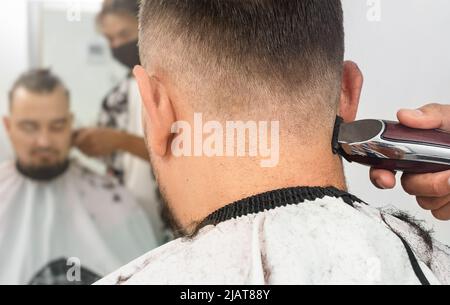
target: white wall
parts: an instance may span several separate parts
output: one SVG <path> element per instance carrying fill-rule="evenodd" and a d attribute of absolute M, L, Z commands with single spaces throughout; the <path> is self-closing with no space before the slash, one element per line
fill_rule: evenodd
<path fill-rule="evenodd" d="M 360 107 L 359 118 L 372 118 L 395 119 L 397 109 L 418 107 L 431 101 L 450 104 L 450 0 L 393 0 L 367 1 L 343 0 L 345 16 L 346 40 L 347 47 L 346 58 L 357 62 L 365 75 L 365 84 Z M 437 238 L 450 245 L 450 222 L 439 222 L 420 209 L 413 199 L 402 192 L 400 188 L 392 191 L 379 191 L 369 184 L 367 168 L 357 165 L 347 166 L 347 175 L 351 191 L 369 203 L 376 205 L 393 204 L 409 211 L 418 218 L 427 219 L 429 224 L 435 228 Z M 369 9 L 368 3 L 378 3 L 381 9 L 381 20 L 377 22 L 369 22 L 367 16 Z"/>
<path fill-rule="evenodd" d="M 0 54 L 0 116 L 3 116 L 7 111 L 8 100 L 7 93 L 12 83 L 16 77 L 28 67 L 28 54 L 27 31 L 27 19 L 26 0 L 3 0 L 0 4 L 0 19 L 2 22 L 2 26 L 0 26 L 0 39 L 1 43 Z M 0 123 L 0 162 L 11 156 L 12 152 L 3 127 L 3 123 Z"/>

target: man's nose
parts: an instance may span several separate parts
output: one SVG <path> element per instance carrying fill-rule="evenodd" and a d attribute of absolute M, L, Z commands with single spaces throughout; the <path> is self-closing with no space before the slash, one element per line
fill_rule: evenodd
<path fill-rule="evenodd" d="M 49 133 L 45 131 L 39 134 L 37 138 L 37 143 L 38 147 L 49 147 L 51 142 Z"/>

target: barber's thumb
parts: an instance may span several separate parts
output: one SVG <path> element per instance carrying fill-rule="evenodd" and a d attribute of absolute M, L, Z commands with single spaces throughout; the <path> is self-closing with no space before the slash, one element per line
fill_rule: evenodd
<path fill-rule="evenodd" d="M 418 109 L 411 110 L 409 109 L 403 109 L 398 112 L 397 116 L 401 124 L 412 128 L 425 129 L 442 129 L 450 132 L 450 105 L 433 104 L 429 104 Z"/>

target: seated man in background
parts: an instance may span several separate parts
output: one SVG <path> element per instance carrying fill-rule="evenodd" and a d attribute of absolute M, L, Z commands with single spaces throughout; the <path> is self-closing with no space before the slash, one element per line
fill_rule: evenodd
<path fill-rule="evenodd" d="M 114 180 L 96 175 L 74 161 L 69 160 L 69 153 L 71 149 L 73 116 L 70 112 L 69 93 L 60 80 L 50 72 L 45 70 L 35 70 L 24 74 L 16 81 L 10 92 L 10 116 L 4 118 L 5 127 L 13 145 L 17 159 L 0 165 L 0 284 L 90 284 L 131 259 L 135 258 L 156 246 L 154 234 L 144 214 L 131 196 L 120 186 Z"/>
<path fill-rule="evenodd" d="M 176 240 L 153 251 L 103 279 L 100 284 L 390 284 L 450 283 L 450 250 L 433 240 L 427 232 L 402 213 L 372 208 L 356 197 L 348 193 L 341 159 L 332 153 L 331 143 L 336 114 L 348 122 L 355 120 L 363 81 L 362 74 L 354 63 L 344 61 L 344 36 L 342 7 L 339 0 L 265 0 L 203 1 L 147 0 L 142 2 L 140 17 L 140 50 L 143 67 L 135 67 L 135 72 L 145 109 L 144 120 L 151 160 L 162 192 L 172 213 L 175 227 L 190 238 Z M 237 146 L 235 134 L 247 135 Z M 267 148 L 276 153 L 267 161 Z M 246 128 L 237 129 L 237 121 Z M 267 126 L 272 126 L 268 137 Z"/>

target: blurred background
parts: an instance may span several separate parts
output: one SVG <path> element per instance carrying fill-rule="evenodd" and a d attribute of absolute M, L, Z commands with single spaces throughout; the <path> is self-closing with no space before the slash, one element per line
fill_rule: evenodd
<path fill-rule="evenodd" d="M 401 108 L 414 108 L 429 102 L 450 103 L 450 40 L 448 36 L 450 25 L 450 0 L 370 0 L 366 1 L 343 0 L 345 17 L 347 58 L 357 62 L 365 75 L 365 84 L 360 107 L 359 118 L 372 118 L 395 119 L 396 111 Z M 101 6 L 101 0 L 66 1 L 2 0 L 0 15 L 3 25 L 0 29 L 1 52 L 0 61 L 0 116 L 7 110 L 7 93 L 15 78 L 21 73 L 30 68 L 42 67 L 49 68 L 61 77 L 71 91 L 77 126 L 95 125 L 103 96 L 125 76 L 126 70 L 113 60 L 107 42 L 95 29 L 95 17 Z M 345 167 L 351 192 L 373 205 L 391 204 L 408 211 L 415 217 L 426 220 L 427 227 L 435 229 L 435 237 L 450 245 L 450 222 L 439 222 L 417 206 L 414 199 L 404 194 L 399 187 L 391 191 L 379 191 L 370 184 L 368 177 L 368 168 L 356 165 Z M 0 162 L 13 156 L 2 125 L 0 131 Z"/>
<path fill-rule="evenodd" d="M 0 65 L 2 72 L 0 76 L 0 114 L 3 115 L 7 109 L 7 93 L 13 82 L 20 73 L 32 68 L 49 68 L 60 77 L 71 90 L 72 108 L 75 114 L 77 127 L 92 126 L 96 124 L 100 107 L 105 95 L 123 79 L 127 73 L 126 69 L 113 59 L 107 41 L 96 29 L 95 18 L 101 8 L 102 0 L 69 1 L 59 0 L 47 1 L 25 0 L 7 0 L 2 2 L 0 16 L 6 26 L 0 30 L 0 37 L 3 47 L 1 52 Z M 0 162 L 11 155 L 11 149 L 6 140 L 3 126 L 0 126 Z"/>

